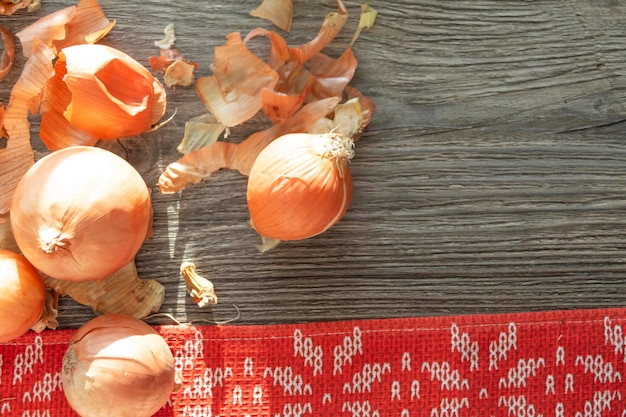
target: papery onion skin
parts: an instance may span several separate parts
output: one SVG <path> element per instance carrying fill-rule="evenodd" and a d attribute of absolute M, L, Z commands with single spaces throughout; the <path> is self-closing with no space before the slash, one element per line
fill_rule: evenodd
<path fill-rule="evenodd" d="M 40 271 L 54 278 L 72 281 L 83 281 L 104 279 L 130 262 L 138 251 L 148 233 L 152 214 L 150 193 L 142 177 L 131 165 L 113 153 L 96 147 L 76 146 L 53 152 L 35 163 L 21 179 L 14 194 L 11 209 L 11 226 L 16 241 L 24 256 Z"/>
<path fill-rule="evenodd" d="M 59 117 L 63 118 L 71 127 L 94 138 L 106 140 L 113 140 L 138 135 L 151 129 L 164 115 L 167 102 L 166 93 L 162 85 L 145 67 L 128 55 L 114 48 L 97 44 L 85 44 L 67 47 L 62 50 L 54 67 L 55 73 L 47 84 L 41 110 L 42 117 L 40 131 L 41 139 L 49 149 L 54 150 L 65 147 L 57 132 L 61 130 Z"/>
<path fill-rule="evenodd" d="M 71 407 L 82 417 L 149 417 L 155 414 L 168 400 L 174 388 L 176 375 L 173 355 L 165 340 L 150 326 L 138 319 L 124 315 L 108 314 L 92 319 L 76 331 L 70 340 L 70 344 L 63 358 L 62 379 L 63 391 Z"/>
<path fill-rule="evenodd" d="M 259 154 L 250 172 L 247 191 L 247 200 L 252 226 L 263 237 L 281 240 L 296 240 L 305 239 L 322 233 L 338 222 L 345 214 L 351 202 L 353 185 L 348 162 L 353 157 L 352 140 L 341 135 L 332 133 L 324 134 L 311 134 L 297 133 L 282 136 L 271 143 Z M 331 152 L 334 148 L 337 152 Z"/>
<path fill-rule="evenodd" d="M 25 257 L 9 250 L 0 249 L 0 324 L 0 342 L 6 342 L 14 339 L 24 334 L 35 324 L 42 314 L 45 300 L 45 289 L 43 281 L 39 273 Z"/>

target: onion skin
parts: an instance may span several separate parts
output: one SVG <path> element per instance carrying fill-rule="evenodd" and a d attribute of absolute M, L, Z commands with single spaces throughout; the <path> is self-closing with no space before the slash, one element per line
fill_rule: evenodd
<path fill-rule="evenodd" d="M 35 163 L 20 180 L 14 194 L 11 209 L 11 227 L 18 246 L 26 258 L 40 271 L 54 278 L 71 281 L 84 281 L 104 279 L 130 262 L 139 250 L 148 232 L 152 213 L 149 190 L 141 176 L 130 164 L 111 152 L 95 147 L 78 146 L 55 151 Z"/>
<path fill-rule="evenodd" d="M 168 400 L 175 386 L 175 367 L 173 355 L 165 340 L 149 325 L 131 316 L 108 314 L 92 319 L 76 331 L 70 340 L 70 344 L 63 358 L 62 379 L 63 391 L 71 407 L 82 417 L 149 417 L 155 414 Z"/>
<path fill-rule="evenodd" d="M 37 270 L 28 262 L 26 258 L 12 251 L 0 249 L 0 324 L 0 342 L 7 342 L 25 334 L 39 319 L 43 310 L 45 299 L 45 290 L 42 278 Z"/>
<path fill-rule="evenodd" d="M 297 133 L 282 136 L 269 144 L 257 157 L 250 172 L 247 191 L 247 200 L 252 226 L 261 236 L 279 240 L 297 240 L 304 239 L 320 234 L 336 224 L 346 213 L 351 201 L 353 185 L 348 163 L 353 154 L 352 147 L 352 140 L 338 134 L 309 134 Z M 333 154 L 328 150 L 338 145 L 340 152 Z"/>

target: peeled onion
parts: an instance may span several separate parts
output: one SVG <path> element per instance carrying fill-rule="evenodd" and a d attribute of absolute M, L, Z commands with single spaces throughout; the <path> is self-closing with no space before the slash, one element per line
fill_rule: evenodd
<path fill-rule="evenodd" d="M 323 134 L 309 134 L 297 133 L 282 136 L 269 144 L 261 151 L 254 163 L 250 172 L 247 191 L 247 200 L 252 226 L 263 237 L 281 240 L 298 240 L 308 238 L 324 232 L 339 221 L 345 214 L 350 204 L 352 193 L 352 179 L 348 164 L 354 153 L 352 140 L 342 135 L 333 133 Z"/>
<path fill-rule="evenodd" d="M 0 249 L 0 324 L 0 342 L 6 342 L 14 339 L 26 333 L 39 319 L 43 310 L 45 299 L 45 290 L 43 281 L 38 272 L 23 256 L 8 250 Z"/>
<path fill-rule="evenodd" d="M 95 147 L 76 146 L 55 151 L 35 163 L 20 180 L 14 194 L 11 209 L 11 226 L 16 241 L 24 256 L 40 271 L 54 278 L 72 281 L 83 281 L 104 279 L 130 262 L 135 256 L 147 235 L 151 219 L 151 204 L 149 190 L 139 173 L 127 162 L 111 152 Z"/>
<path fill-rule="evenodd" d="M 165 340 L 148 324 L 130 316 L 109 314 L 92 319 L 76 331 L 70 340 L 70 344 L 63 358 L 62 379 L 63 391 L 71 407 L 82 417 L 150 417 L 165 405 L 175 386 L 175 367 L 173 355 Z"/>

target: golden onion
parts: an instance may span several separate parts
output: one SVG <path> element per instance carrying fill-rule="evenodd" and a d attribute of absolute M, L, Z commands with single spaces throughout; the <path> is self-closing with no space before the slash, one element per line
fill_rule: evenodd
<path fill-rule="evenodd" d="M 263 237 L 281 240 L 298 240 L 308 238 L 322 233 L 338 222 L 344 215 L 349 207 L 352 195 L 352 179 L 348 164 L 354 153 L 352 139 L 336 133 L 318 134 L 297 133 L 285 135 L 268 144 L 260 153 L 254 163 L 250 172 L 247 190 L 247 200 L 252 226 Z"/>
<path fill-rule="evenodd" d="M 63 392 L 71 407 L 82 417 L 149 417 L 156 413 L 167 401 L 175 386 L 175 368 L 174 359 L 170 349 L 163 337 L 147 324 L 138 319 L 125 315 L 107 314 L 91 320 L 78 329 L 70 339 L 70 344 L 63 357 L 62 378 Z"/>
<path fill-rule="evenodd" d="M 26 333 L 39 319 L 43 310 L 45 299 L 45 290 L 43 281 L 37 270 L 30 264 L 26 258 L 12 251 L 0 249 L 0 323 L 0 342 L 6 342 L 14 339 Z"/>
<path fill-rule="evenodd" d="M 72 281 L 83 281 L 104 279 L 130 262 L 135 256 L 146 237 L 150 226 L 152 210 L 149 190 L 139 173 L 127 162 L 111 152 L 96 147 L 78 146 L 56 151 L 39 160 L 27 171 L 18 184 L 14 194 L 11 209 L 11 227 L 18 246 L 26 258 L 40 271 L 54 278 Z"/>

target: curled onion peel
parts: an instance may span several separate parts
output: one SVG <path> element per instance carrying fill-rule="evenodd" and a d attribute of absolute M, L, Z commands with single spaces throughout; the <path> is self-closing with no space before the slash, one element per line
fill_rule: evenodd
<path fill-rule="evenodd" d="M 14 34 L 7 28 L 1 25 L 0 26 L 0 33 L 4 46 L 4 50 L 0 59 L 0 81 L 7 76 L 13 66 L 15 54 L 15 47 Z"/>
<path fill-rule="evenodd" d="M 34 154 L 30 140 L 30 124 L 28 118 L 29 111 L 33 113 L 39 104 L 41 91 L 52 73 L 52 64 L 53 54 L 50 49 L 40 41 L 36 41 L 33 53 L 26 63 L 19 78 L 13 87 L 7 108 L 4 113 L 4 127 L 8 139 L 6 148 L 0 150 L 0 196 L 0 214 L 5 213 L 9 210 L 13 194 L 18 182 L 23 175 L 34 163 Z"/>
<path fill-rule="evenodd" d="M 39 5 L 39 1 L 25 0 L 18 0 L 16 1 L 10 0 L 8 1 L 0 1 L 0 15 L 10 15 L 21 9 L 26 8 L 30 11 L 31 10 L 35 9 L 34 5 Z"/>
<path fill-rule="evenodd" d="M 14 252 L 4 249 L 0 249 L 0 324 L 0 342 L 6 342 L 14 339 L 26 333 L 39 319 L 43 311 L 45 299 L 45 290 L 43 281 L 38 272 L 25 257 Z"/>
<path fill-rule="evenodd" d="M 284 31 L 289 32 L 291 27 L 293 14 L 293 0 L 263 0 L 262 4 L 254 10 L 250 12 L 250 16 L 267 19 Z"/>
<path fill-rule="evenodd" d="M 55 74 L 47 83 L 41 109 L 41 118 L 40 137 L 49 149 L 54 150 L 73 145 L 94 145 L 98 139 L 111 140 L 137 135 L 147 131 L 162 118 L 166 108 L 166 93 L 160 82 L 143 66 L 131 57 L 119 50 L 103 45 L 86 44 L 67 47 L 62 50 L 54 67 Z"/>
<path fill-rule="evenodd" d="M 88 43 L 94 43 L 106 35 L 115 25 L 115 21 L 109 21 L 96 0 L 80 0 L 77 5 L 71 6 L 58 10 L 43 17 L 33 23 L 16 34 L 22 46 L 23 53 L 26 57 L 30 56 L 35 38 L 43 42 L 57 53 L 63 48 L 73 45 Z"/>
<path fill-rule="evenodd" d="M 76 331 L 70 340 L 70 344 L 64 356 L 61 376 L 64 393 L 71 407 L 82 417 L 149 417 L 156 413 L 167 401 L 175 386 L 175 369 L 173 355 L 165 340 L 150 326 L 138 319 L 124 315 L 108 314 L 92 319 Z"/>
<path fill-rule="evenodd" d="M 166 193 L 171 193 L 182 190 L 190 183 L 197 183 L 208 178 L 215 172 L 221 169 L 230 169 L 237 170 L 244 175 L 248 175 L 255 160 L 264 147 L 275 139 L 288 133 L 306 131 L 333 109 L 338 102 L 335 97 L 310 103 L 301 108 L 297 113 L 287 120 L 262 131 L 256 132 L 239 144 L 223 141 L 219 141 L 186 154 L 178 160 L 170 164 L 160 176 L 158 184 L 161 192 Z"/>
<path fill-rule="evenodd" d="M 49 154 L 34 164 L 24 175 L 16 188 L 11 208 L 11 225 L 15 239 L 24 256 L 43 273 L 55 278 L 72 281 L 83 281 L 103 279 L 130 262 L 138 251 L 150 230 L 151 206 L 149 191 L 143 179 L 133 167 L 117 155 L 99 148 L 78 146 L 64 149 Z"/>
<path fill-rule="evenodd" d="M 301 134 L 296 133 L 283 136 L 270 143 L 258 156 L 250 172 L 247 190 L 247 200 L 253 228 L 263 237 L 279 240 L 296 240 L 305 239 L 322 233 L 338 222 L 344 215 L 349 207 L 352 195 L 352 179 L 348 165 L 354 154 L 352 139 L 336 133 L 318 134 Z"/>

